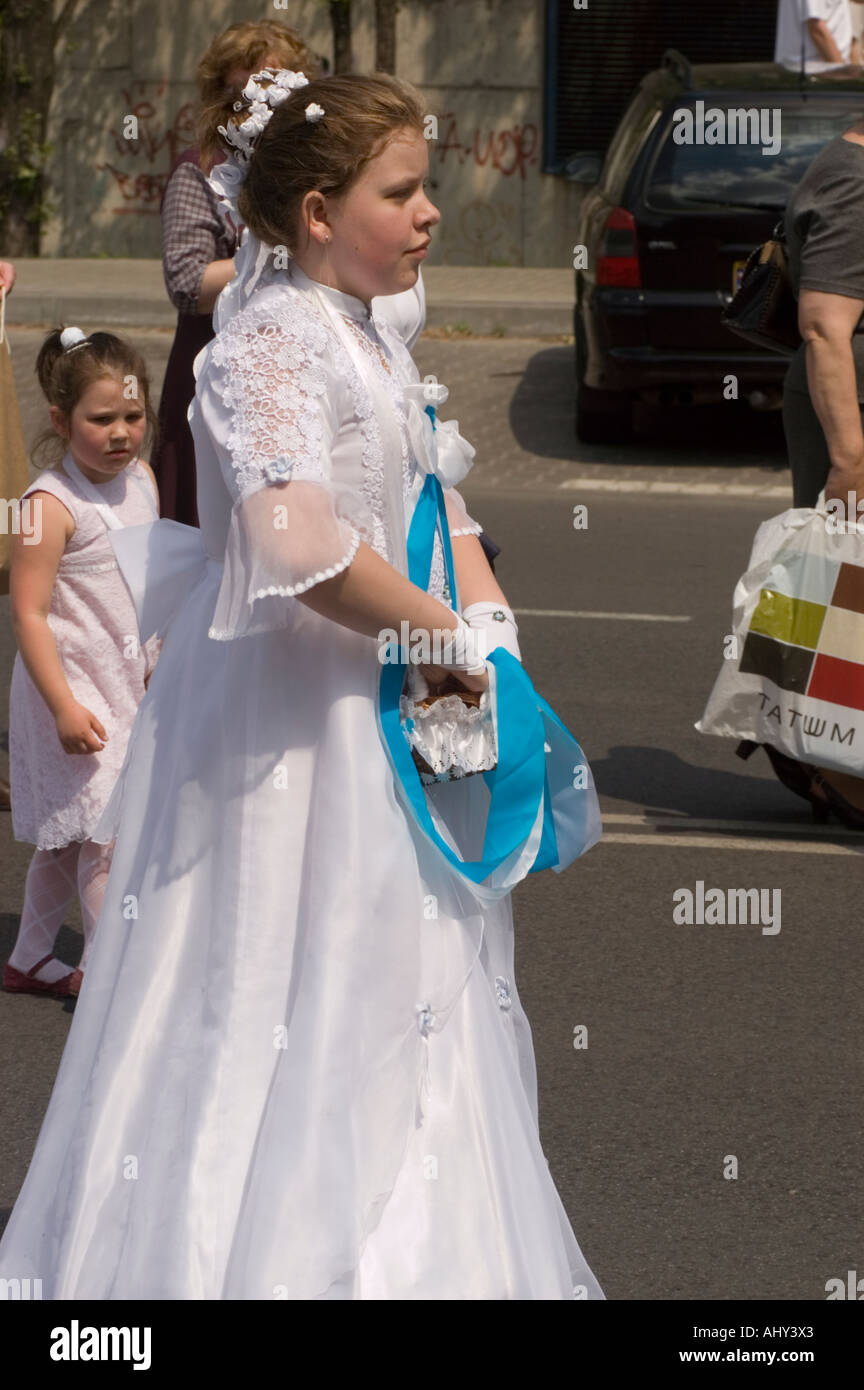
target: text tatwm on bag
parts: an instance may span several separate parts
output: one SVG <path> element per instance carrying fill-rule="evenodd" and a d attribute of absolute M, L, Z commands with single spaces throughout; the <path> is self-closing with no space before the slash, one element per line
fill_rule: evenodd
<path fill-rule="evenodd" d="M 833 521 L 817 503 L 817 509 L 792 509 L 765 522 L 757 532 L 748 569 L 737 585 L 734 596 L 733 630 L 736 640 L 732 659 L 725 660 L 697 729 L 704 733 L 769 744 L 795 759 L 856 776 L 864 776 L 864 526 Z"/>

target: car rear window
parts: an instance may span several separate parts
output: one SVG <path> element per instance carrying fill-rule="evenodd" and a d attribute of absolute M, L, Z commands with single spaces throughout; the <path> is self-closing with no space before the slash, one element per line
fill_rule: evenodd
<path fill-rule="evenodd" d="M 652 209 L 663 211 L 696 210 L 707 204 L 748 208 L 770 208 L 782 211 L 809 164 L 824 146 L 852 125 L 864 107 L 864 92 L 854 102 L 823 101 L 812 98 L 787 105 L 775 101 L 779 116 L 769 114 L 776 108 L 769 95 L 751 94 L 708 95 L 704 100 L 704 131 L 709 124 L 709 110 L 756 109 L 769 113 L 761 130 L 770 146 L 772 133 L 780 131 L 780 146 L 777 154 L 762 154 L 762 144 L 722 143 L 676 143 L 672 133 L 686 129 L 683 120 L 673 121 L 673 113 L 690 107 L 693 119 L 692 134 L 696 135 L 698 116 L 695 99 L 680 100 L 668 111 L 658 149 L 647 174 L 645 200 Z"/>

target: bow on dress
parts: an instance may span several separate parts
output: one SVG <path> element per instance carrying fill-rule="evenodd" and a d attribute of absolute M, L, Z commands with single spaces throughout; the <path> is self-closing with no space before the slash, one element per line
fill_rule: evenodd
<path fill-rule="evenodd" d="M 449 396 L 448 388 L 439 382 L 426 382 L 403 386 L 403 392 L 409 438 L 417 463 L 424 473 L 435 475 L 444 489 L 456 486 L 466 477 L 472 466 L 475 454 L 473 446 L 460 435 L 457 420 L 439 421 L 436 417 L 437 407 L 444 404 Z"/>

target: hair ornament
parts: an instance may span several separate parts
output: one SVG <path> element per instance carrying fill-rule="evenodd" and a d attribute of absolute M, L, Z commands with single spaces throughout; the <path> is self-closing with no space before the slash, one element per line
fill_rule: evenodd
<path fill-rule="evenodd" d="M 88 341 L 88 337 L 84 333 L 79 327 L 67 327 L 60 333 L 60 344 L 65 353 L 71 351 L 78 347 L 85 345 Z"/>
<path fill-rule="evenodd" d="M 235 111 L 247 110 L 248 114 L 244 121 L 226 126 L 220 125 L 216 128 L 230 147 L 227 157 L 213 168 L 209 178 L 210 185 L 220 202 L 239 220 L 237 201 L 240 189 L 246 178 L 249 163 L 261 134 L 266 127 L 274 111 L 296 90 L 309 84 L 309 79 L 301 72 L 285 69 L 266 68 L 252 75 L 246 83 L 240 99 L 232 104 Z M 268 86 L 262 86 L 262 79 L 267 79 Z"/>
<path fill-rule="evenodd" d="M 305 115 L 307 122 L 314 123 L 318 123 L 323 117 L 325 113 L 324 109 L 319 104 L 312 102 L 305 109 Z"/>

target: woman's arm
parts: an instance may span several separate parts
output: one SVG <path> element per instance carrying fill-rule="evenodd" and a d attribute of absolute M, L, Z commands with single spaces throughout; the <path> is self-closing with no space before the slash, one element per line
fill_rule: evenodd
<path fill-rule="evenodd" d="M 864 309 L 864 301 L 838 294 L 802 289 L 799 300 L 799 330 L 806 345 L 806 363 L 809 389 L 814 408 L 822 426 L 829 452 L 831 467 L 826 485 L 826 498 L 842 498 L 845 502 L 847 492 L 852 491 L 864 496 L 864 443 L 851 338 Z"/>
<path fill-rule="evenodd" d="M 498 603 L 507 606 L 507 599 L 496 580 L 482 546 L 476 535 L 453 537 L 451 544 L 460 600 L 463 610 L 475 603 L 485 601 Z"/>
<path fill-rule="evenodd" d="M 453 611 L 400 574 L 364 542 L 360 542 L 355 557 L 347 568 L 331 579 L 322 581 L 298 596 L 298 600 L 328 619 L 368 636 L 378 637 L 386 628 L 400 632 L 400 624 L 405 620 L 411 630 L 419 629 L 430 634 L 445 629 L 454 632 L 464 625 Z M 483 690 L 489 685 L 486 674 L 473 676 L 460 670 L 459 679 L 471 690 Z"/>
<path fill-rule="evenodd" d="M 201 315 L 211 313 L 215 305 L 216 300 L 223 289 L 235 276 L 235 267 L 233 258 L 212 261 L 205 267 L 196 303 L 196 312 Z"/>
<path fill-rule="evenodd" d="M 834 63 L 843 63 L 845 60 L 839 49 L 837 44 L 824 20 L 816 18 L 809 18 L 806 22 L 810 37 L 820 56 L 823 61 Z"/>
<path fill-rule="evenodd" d="M 328 618 L 367 636 L 376 636 L 385 629 L 399 629 L 401 621 L 407 621 L 411 627 L 429 631 L 446 628 L 454 631 L 460 622 L 454 612 L 403 576 L 362 540 L 351 564 L 331 579 L 322 581 L 298 596 L 298 600 Z"/>
<path fill-rule="evenodd" d="M 225 228 L 207 188 L 206 177 L 200 169 L 190 163 L 180 163 L 168 181 L 162 208 L 163 272 L 167 291 L 174 306 L 182 313 L 210 314 L 220 292 L 234 275 L 233 258 L 220 258 L 217 251 L 226 249 Z"/>

